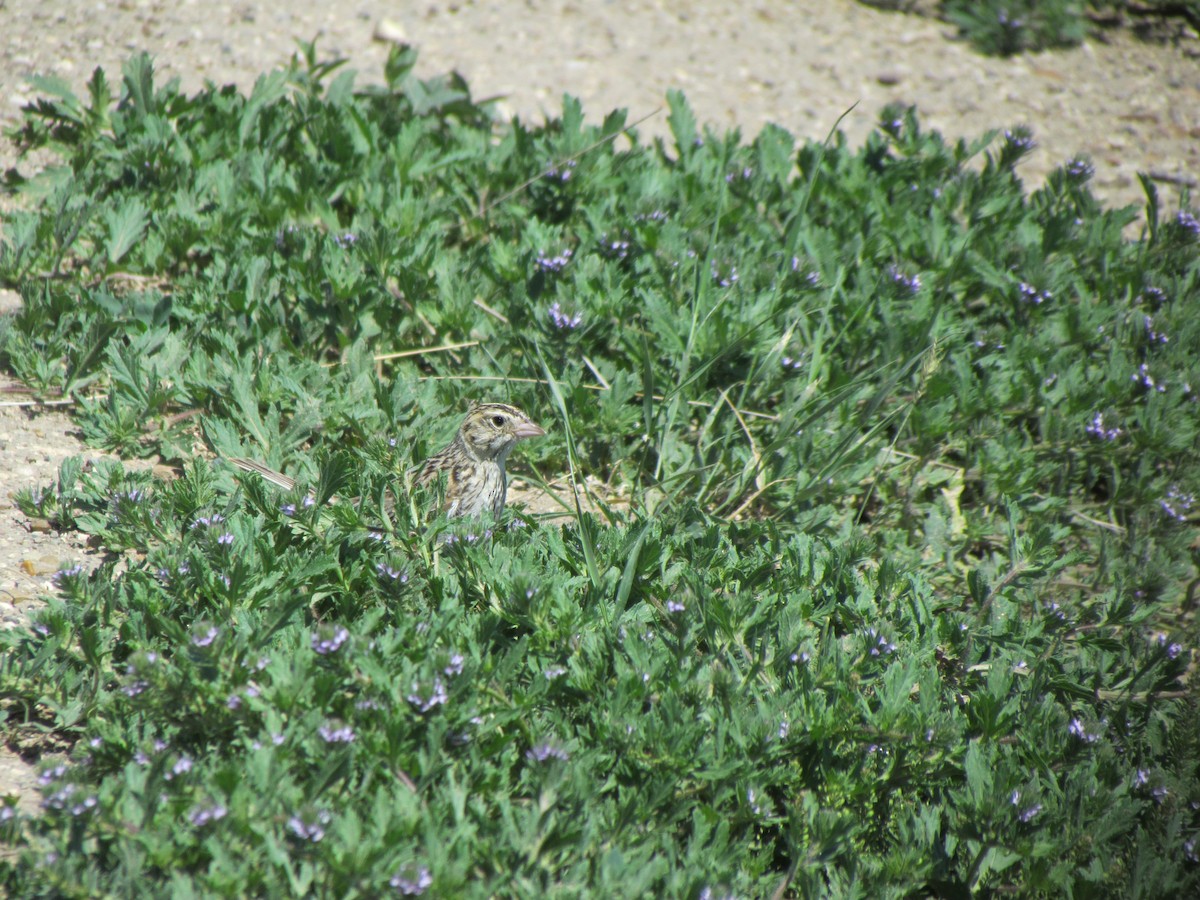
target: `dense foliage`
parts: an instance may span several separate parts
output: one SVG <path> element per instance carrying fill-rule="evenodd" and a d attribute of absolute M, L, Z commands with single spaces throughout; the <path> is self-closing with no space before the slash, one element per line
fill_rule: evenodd
<path fill-rule="evenodd" d="M 1007 56 L 1025 52 L 1079 45 L 1090 33 L 1100 36 L 1105 29 L 1124 24 L 1132 25 L 1139 34 L 1162 37 L 1200 32 L 1200 0 L 940 0 L 934 5 L 917 0 L 859 0 L 868 5 L 885 9 L 912 12 L 917 10 L 936 15 L 957 26 L 960 34 L 980 52 L 991 55 Z"/>
<path fill-rule="evenodd" d="M 84 100 L 49 80 L 14 138 L 61 161 L 30 180 L 8 175 L 24 209 L 5 217 L 0 280 L 22 291 L 23 311 L 0 324 L 0 364 L 41 394 L 76 397 L 80 427 L 93 445 L 179 465 L 173 481 L 115 463 L 66 463 L 57 482 L 20 498 L 26 512 L 87 533 L 110 555 L 95 572 L 64 568 L 61 594 L 25 630 L 0 634 L 0 680 L 9 734 L 43 732 L 72 743 L 69 759 L 46 762 L 42 814 L 0 813 L 0 883 L 11 896 L 623 896 L 1176 895 L 1197 889 L 1200 730 L 1186 682 L 1193 652 L 1200 316 L 1200 226 L 1189 207 L 1165 217 L 1148 180 L 1143 236 L 1124 237 L 1137 211 L 1103 209 L 1089 191 L 1090 162 L 1072 158 L 1029 194 L 1015 171 L 1034 138 L 1021 129 L 954 145 L 921 130 L 915 110 L 887 109 L 865 147 L 801 142 L 775 126 L 748 140 L 698 129 L 682 96 L 670 97 L 670 140 L 644 145 L 619 111 L 592 127 L 573 100 L 548 124 L 495 123 L 458 78 L 415 80 L 411 51 L 394 54 L 383 86 L 363 88 L 307 47 L 304 60 L 261 78 L 250 95 L 216 86 L 189 97 L 132 58 L 117 94 L 98 70 Z M 597 495 L 557 523 L 510 513 L 495 526 L 426 521 L 424 498 L 404 490 L 407 468 L 449 438 L 467 398 L 515 401 L 552 432 L 511 461 L 533 483 L 565 476 Z M 255 455 L 313 485 L 318 503 L 239 477 L 212 455 Z"/>

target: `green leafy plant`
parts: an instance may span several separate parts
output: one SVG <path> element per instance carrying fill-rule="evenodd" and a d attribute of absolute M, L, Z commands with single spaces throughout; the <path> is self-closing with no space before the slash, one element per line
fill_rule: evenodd
<path fill-rule="evenodd" d="M 935 4 L 906 0 L 859 0 L 864 4 L 882 9 L 940 17 L 958 26 L 961 34 L 982 53 L 1003 56 L 1078 45 L 1097 27 L 1131 24 L 1140 35 L 1165 34 L 1161 24 L 1176 22 L 1193 30 L 1200 30 L 1200 0 L 1154 0 L 1134 3 L 1127 0 L 1019 0 L 943 0 Z M 1179 24 L 1172 29 L 1177 33 Z"/>
<path fill-rule="evenodd" d="M 943 5 L 943 13 L 948 20 L 956 24 L 978 49 L 985 53 L 1005 56 L 1025 51 L 1075 45 L 1082 41 L 1087 31 L 1081 4 L 1075 0 L 977 0 L 947 0 Z"/>
<path fill-rule="evenodd" d="M 85 101 L 48 82 L 13 137 L 56 154 L 59 164 L 21 182 L 0 243 L 0 275 L 25 301 L 0 332 L 0 364 L 38 390 L 76 398 L 79 425 L 92 444 L 178 464 L 178 479 L 68 460 L 57 481 L 18 498 L 25 512 L 86 533 L 110 555 L 95 573 L 64 567 L 57 596 L 23 628 L 0 634 L 0 683 L 9 733 L 53 733 L 73 748 L 44 767 L 40 815 L 0 809 L 0 883 L 9 894 L 713 896 L 969 893 L 1182 895 L 1196 889 L 1197 720 L 1186 679 L 1195 643 L 1196 354 L 1200 231 L 1189 199 L 1167 220 L 1148 181 L 1145 234 L 1124 238 L 1136 210 L 1105 210 L 1089 192 L 1090 162 L 1071 158 L 1031 193 L 1017 172 L 1035 137 L 1023 126 L 953 145 L 921 128 L 916 110 L 890 106 L 863 147 L 801 141 L 773 126 L 747 141 L 699 127 L 682 95 L 669 96 L 671 138 L 643 145 L 618 111 L 592 126 L 572 99 L 546 124 L 495 123 L 458 77 L 417 81 L 411 51 L 393 54 L 381 86 L 363 88 L 308 47 L 288 69 L 262 76 L 249 96 L 215 86 L 188 97 L 134 57 L 115 93 L 97 71 Z M 468 398 L 515 401 L 551 432 L 509 464 L 530 483 L 571 482 L 563 515 L 458 523 L 431 518 L 407 471 L 446 440 Z M 218 456 L 255 455 L 300 481 L 285 494 L 196 453 L 200 444 Z"/>

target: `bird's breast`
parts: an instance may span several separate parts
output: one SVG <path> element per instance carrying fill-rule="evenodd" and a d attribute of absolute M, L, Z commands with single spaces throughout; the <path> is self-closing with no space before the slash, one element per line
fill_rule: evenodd
<path fill-rule="evenodd" d="M 447 516 L 452 517 L 477 517 L 488 511 L 498 518 L 505 505 L 506 483 L 504 468 L 493 461 L 474 461 L 454 468 L 447 494 Z"/>

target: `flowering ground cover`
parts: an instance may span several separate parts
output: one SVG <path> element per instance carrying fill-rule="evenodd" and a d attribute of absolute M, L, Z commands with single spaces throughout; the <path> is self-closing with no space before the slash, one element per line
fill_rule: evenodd
<path fill-rule="evenodd" d="M 698 127 L 682 95 L 669 97 L 672 140 L 643 144 L 618 110 L 593 127 L 570 98 L 551 123 L 495 122 L 460 79 L 415 80 L 411 51 L 393 54 L 383 87 L 365 88 L 310 50 L 289 69 L 264 75 L 249 96 L 221 87 L 186 96 L 134 57 L 117 87 L 98 72 L 83 99 L 49 81 L 14 138 L 61 160 L 33 180 L 8 179 L 25 206 L 4 220 L 0 279 L 22 291 L 23 310 L 0 323 L 0 364 L 39 392 L 78 398 L 78 424 L 92 445 L 179 466 L 175 480 L 115 464 L 65 463 L 58 479 L 19 498 L 26 513 L 91 535 L 111 556 L 96 572 L 63 568 L 60 598 L 0 643 L 6 728 L 70 742 L 69 761 L 46 766 L 40 815 L 0 808 L 0 883 L 10 895 L 568 896 L 967 895 L 977 892 L 1180 895 L 1196 889 L 1200 734 L 1188 687 L 1195 643 L 1200 228 L 1193 205 L 1164 217 L 1149 178 L 1144 209 L 1103 209 L 1088 191 L 1089 160 L 1068 159 L 1037 192 L 1023 186 L 1018 165 L 1037 137 L 1019 126 L 953 145 L 921 129 L 918 110 L 887 108 L 866 145 L 801 143 L 777 127 L 746 139 Z M 556 524 L 510 511 L 500 523 L 431 521 L 405 473 L 449 438 L 467 399 L 513 401 L 551 432 L 511 462 L 530 481 L 614 486 Z M 258 456 L 314 490 L 288 494 L 239 476 L 213 456 Z M 1141 215 L 1141 238 L 1122 234 Z"/>

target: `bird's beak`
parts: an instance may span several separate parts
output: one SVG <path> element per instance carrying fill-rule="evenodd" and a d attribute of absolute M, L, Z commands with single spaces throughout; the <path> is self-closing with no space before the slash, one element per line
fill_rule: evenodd
<path fill-rule="evenodd" d="M 514 436 L 518 439 L 523 439 L 537 437 L 545 435 L 545 431 L 535 423 L 526 421 L 518 424 L 513 429 Z"/>

